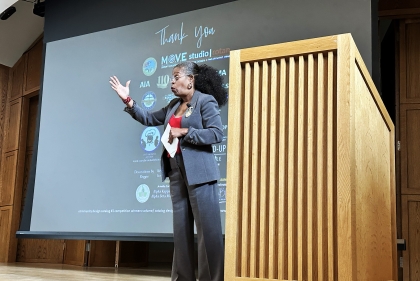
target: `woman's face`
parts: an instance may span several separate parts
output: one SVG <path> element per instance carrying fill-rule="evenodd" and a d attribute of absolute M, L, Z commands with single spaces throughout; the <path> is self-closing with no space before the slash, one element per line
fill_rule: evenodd
<path fill-rule="evenodd" d="M 174 94 L 174 95 L 179 97 L 186 96 L 192 92 L 194 91 L 193 86 L 193 78 L 190 76 L 185 75 L 185 74 L 182 68 L 177 67 L 173 69 L 172 74 L 171 86 L 171 90 Z M 191 83 L 191 87 L 189 90 L 188 88 Z"/>

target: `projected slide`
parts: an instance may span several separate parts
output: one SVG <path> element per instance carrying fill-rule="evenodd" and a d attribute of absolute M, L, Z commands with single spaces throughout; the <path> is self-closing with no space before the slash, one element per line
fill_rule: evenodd
<path fill-rule="evenodd" d="M 348 32 L 352 32 L 366 62 L 370 62 L 370 33 L 366 31 L 366 20 L 355 18 L 355 14 L 364 19 L 370 19 L 370 12 L 344 1 L 337 7 L 306 1 L 305 10 L 294 1 L 279 1 L 275 0 L 253 1 L 244 0 L 225 4 L 209 8 L 47 43 L 46 49 L 37 164 L 30 231 L 44 232 L 134 233 L 149 235 L 159 234 L 172 235 L 172 207 L 169 188 L 169 180 L 162 182 L 160 164 L 163 147 L 160 140 L 164 127 L 144 127 L 124 111 L 124 105 L 109 85 L 109 77 L 116 75 L 123 84 L 130 79 L 130 95 L 143 109 L 152 111 L 164 107 L 175 97 L 170 90 L 171 69 L 178 63 L 189 60 L 214 66 L 224 78 L 224 86 L 229 92 L 229 54 L 231 50 Z M 226 209 L 226 173 L 228 118 L 228 106 L 220 108 L 225 138 L 222 142 L 212 147 L 220 170 L 219 193 L 223 228 Z M 325 15 L 315 20 L 308 20 L 314 15 Z M 348 12 L 357 9 L 357 13 Z"/>

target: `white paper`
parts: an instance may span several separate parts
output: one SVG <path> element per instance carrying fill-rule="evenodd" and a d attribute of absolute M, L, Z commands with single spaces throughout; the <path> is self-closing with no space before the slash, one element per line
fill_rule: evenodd
<path fill-rule="evenodd" d="M 169 124 L 168 124 L 161 138 L 161 141 L 164 146 L 172 158 L 175 156 L 178 146 L 179 139 L 178 138 L 174 138 L 172 144 L 169 144 L 168 139 L 169 141 L 169 135 L 171 127 Z"/>

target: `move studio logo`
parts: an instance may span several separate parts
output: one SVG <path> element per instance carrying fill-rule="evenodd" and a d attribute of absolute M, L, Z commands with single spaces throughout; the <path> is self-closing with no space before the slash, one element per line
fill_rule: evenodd
<path fill-rule="evenodd" d="M 143 72 L 146 76 L 150 76 L 154 74 L 157 68 L 157 60 L 152 57 L 150 57 L 146 59 L 143 64 Z"/>
<path fill-rule="evenodd" d="M 143 132 L 141 136 L 141 141 L 140 139 L 141 146 L 145 151 L 150 152 L 154 151 L 158 146 L 159 145 L 161 136 L 159 130 L 155 127 L 147 127 Z"/>
<path fill-rule="evenodd" d="M 149 91 L 145 93 L 142 98 L 142 107 L 147 110 L 149 110 L 153 108 L 155 106 L 156 102 L 156 96 L 154 92 L 150 91 Z"/>
<path fill-rule="evenodd" d="M 161 68 L 162 68 L 172 67 L 179 63 L 186 61 L 187 61 L 187 52 L 183 52 L 179 53 L 176 53 L 168 55 L 165 55 L 161 57 Z"/>
<path fill-rule="evenodd" d="M 144 203 L 149 199 L 150 195 L 150 189 L 146 184 L 142 184 L 138 186 L 136 192 L 136 198 L 140 203 Z"/>

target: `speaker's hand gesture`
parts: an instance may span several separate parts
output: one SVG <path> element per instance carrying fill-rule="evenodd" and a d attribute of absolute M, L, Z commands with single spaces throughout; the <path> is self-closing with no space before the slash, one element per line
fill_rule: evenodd
<path fill-rule="evenodd" d="M 111 88 L 117 93 L 122 100 L 126 100 L 129 95 L 129 85 L 131 81 L 127 81 L 125 86 L 122 85 L 116 76 L 111 76 L 110 79 Z"/>

